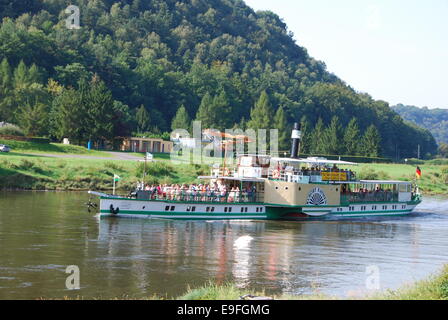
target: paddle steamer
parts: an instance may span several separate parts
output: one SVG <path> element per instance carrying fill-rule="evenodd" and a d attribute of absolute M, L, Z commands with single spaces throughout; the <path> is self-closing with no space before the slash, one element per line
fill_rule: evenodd
<path fill-rule="evenodd" d="M 410 214 L 422 200 L 417 186 L 408 181 L 358 180 L 352 168 L 357 163 L 321 158 L 298 158 L 301 134 L 297 123 L 293 129 L 291 158 L 284 158 L 259 155 L 240 155 L 235 169 L 214 167 L 210 176 L 198 177 L 212 188 L 196 190 L 185 190 L 181 188 L 171 192 L 156 193 L 139 188 L 127 196 L 112 195 L 91 191 L 89 193 L 100 197 L 100 216 L 163 218 L 164 219 L 213 220 L 273 220 L 282 219 L 291 220 L 314 219 L 349 218 L 380 216 L 400 216 Z"/>

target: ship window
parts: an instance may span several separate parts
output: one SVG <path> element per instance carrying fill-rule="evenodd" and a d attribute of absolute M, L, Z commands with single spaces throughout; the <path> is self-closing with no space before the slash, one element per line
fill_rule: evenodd
<path fill-rule="evenodd" d="M 246 206 L 245 210 L 246 214 L 248 212 L 248 208 Z"/>
<path fill-rule="evenodd" d="M 171 207 L 167 206 L 165 207 L 165 211 L 169 211 L 169 208 Z"/>
<path fill-rule="evenodd" d="M 186 210 L 188 212 L 192 211 L 191 210 L 191 207 L 189 205 Z"/>
<path fill-rule="evenodd" d="M 175 210 L 175 206 L 171 206 L 171 211 L 174 211 Z"/>
<path fill-rule="evenodd" d="M 299 187 L 299 191 L 301 191 L 301 187 Z"/>
<path fill-rule="evenodd" d="M 206 212 L 209 212 L 210 211 L 210 207 L 207 207 L 206 210 Z"/>
<path fill-rule="evenodd" d="M 290 188 L 286 187 L 285 186 L 285 190 L 288 190 Z"/>
<path fill-rule="evenodd" d="M 142 209 L 145 209 L 146 207 L 147 206 L 143 206 Z"/>
<path fill-rule="evenodd" d="M 191 211 L 194 212 L 195 212 L 196 208 L 197 207 L 193 206 Z"/>
<path fill-rule="evenodd" d="M 232 207 L 229 207 L 229 210 L 227 211 L 232 212 Z"/>
<path fill-rule="evenodd" d="M 280 188 L 278 186 L 274 188 L 277 190 Z"/>
<path fill-rule="evenodd" d="M 228 210 L 228 209 L 229 208 L 225 207 L 224 210 L 225 214 Z"/>
<path fill-rule="evenodd" d="M 263 212 L 263 207 L 261 207 L 260 210 L 260 212 Z"/>
<path fill-rule="evenodd" d="M 211 210 L 211 212 L 214 212 L 215 208 L 216 207 L 212 207 Z"/>
<path fill-rule="evenodd" d="M 241 208 L 241 213 L 245 212 L 244 211 L 244 208 L 242 206 Z"/>
<path fill-rule="evenodd" d="M 259 212 L 259 208 L 257 206 L 256 210 L 257 214 Z"/>

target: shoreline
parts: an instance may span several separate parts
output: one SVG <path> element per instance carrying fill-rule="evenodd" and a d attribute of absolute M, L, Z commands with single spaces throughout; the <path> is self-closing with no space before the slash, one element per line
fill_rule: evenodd
<path fill-rule="evenodd" d="M 264 289 L 258 290 L 244 289 L 238 288 L 234 283 L 228 283 L 221 285 L 216 285 L 212 281 L 200 287 L 188 289 L 185 293 L 177 297 L 171 297 L 171 298 L 154 295 L 142 298 L 133 298 L 124 294 L 122 297 L 116 297 L 105 300 L 160 300 L 203 301 L 235 301 L 233 300 L 245 301 L 239 298 L 245 295 L 252 295 L 256 297 L 266 297 L 275 300 L 288 300 L 292 301 L 309 300 L 357 301 L 376 300 L 400 300 L 404 301 L 417 300 L 448 300 L 448 263 L 436 273 L 430 275 L 424 279 L 410 284 L 405 284 L 395 290 L 387 289 L 363 295 L 358 295 L 343 297 L 324 294 L 317 292 L 313 294 L 303 295 L 279 294 L 268 295 Z M 48 299 L 44 297 L 36 298 L 39 300 L 85 300 L 98 299 L 93 297 L 92 298 L 79 296 L 74 298 L 66 296 L 60 299 Z"/>
<path fill-rule="evenodd" d="M 33 156 L 14 152 L 9 154 L 0 154 L 0 191 L 86 191 L 90 190 L 101 191 L 112 191 L 113 177 L 116 173 L 121 179 L 115 190 L 126 192 L 134 188 L 142 176 L 144 164 L 138 161 L 105 159 L 60 158 Z M 173 164 L 167 158 L 145 164 L 147 172 L 145 182 L 151 184 L 194 183 L 198 181 L 197 177 L 209 174 L 210 169 L 207 165 L 189 164 Z M 359 164 L 356 169 L 358 179 L 371 180 L 394 180 L 415 181 L 415 174 L 416 166 L 408 164 L 372 164 Z M 422 178 L 416 181 L 423 196 L 448 195 L 448 165 L 428 163 L 420 166 L 423 173 Z"/>

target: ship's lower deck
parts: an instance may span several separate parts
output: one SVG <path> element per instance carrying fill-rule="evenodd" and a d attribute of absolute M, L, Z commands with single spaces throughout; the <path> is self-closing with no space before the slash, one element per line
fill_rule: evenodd
<path fill-rule="evenodd" d="M 349 218 L 384 216 L 398 216 L 410 214 L 421 201 L 401 202 L 375 203 L 358 203 L 348 204 L 341 206 L 304 206 L 300 207 L 294 206 L 287 207 L 262 203 L 195 202 L 166 201 L 152 200 L 141 200 L 122 198 L 112 198 L 102 197 L 100 204 L 100 210 L 101 216 L 136 217 L 168 219 L 203 220 L 245 220 L 310 219 Z"/>

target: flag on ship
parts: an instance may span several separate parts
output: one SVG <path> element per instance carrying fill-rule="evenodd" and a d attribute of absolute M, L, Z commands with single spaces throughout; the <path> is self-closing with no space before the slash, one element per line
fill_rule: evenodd
<path fill-rule="evenodd" d="M 416 170 L 416 175 L 418 179 L 420 179 L 422 175 L 422 172 L 420 168 L 418 166 Z"/>

